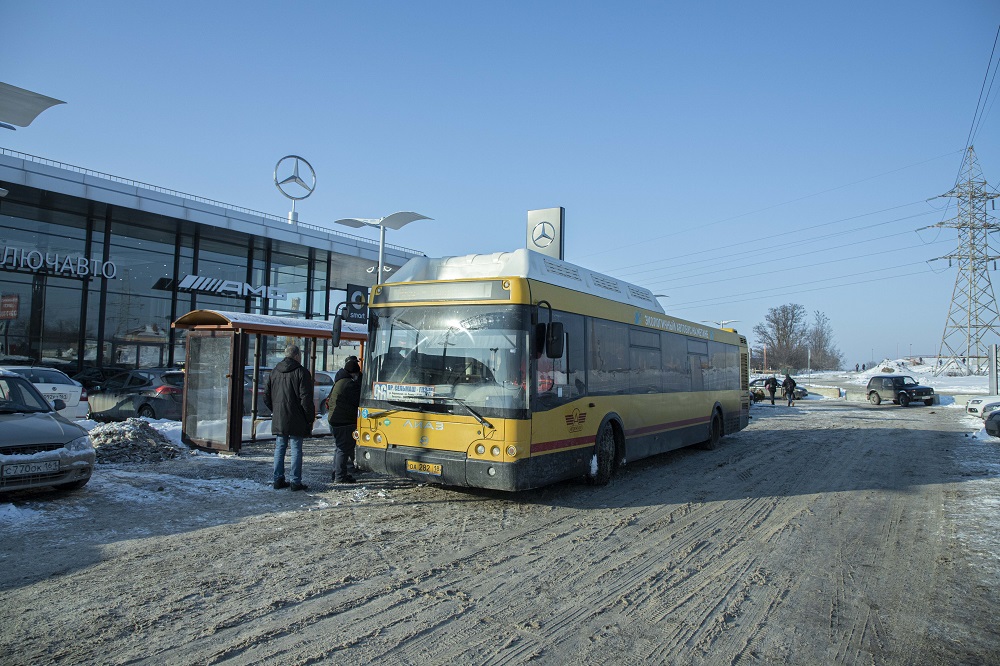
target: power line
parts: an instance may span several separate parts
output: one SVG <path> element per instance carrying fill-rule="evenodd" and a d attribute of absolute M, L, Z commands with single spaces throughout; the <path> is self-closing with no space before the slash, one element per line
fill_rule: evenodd
<path fill-rule="evenodd" d="M 872 176 L 786 201 L 700 225 L 704 228 L 727 222 L 751 215 L 763 212 L 801 201 L 889 175 L 955 154 L 963 151 L 950 151 L 950 152 L 908 165 Z M 618 246 L 580 256 L 581 259 L 617 251 L 640 245 L 645 245 L 654 240 L 658 240 L 681 234 L 688 233 L 690 228 L 686 227 L 675 232 L 646 238 L 637 242 Z"/>
<path fill-rule="evenodd" d="M 866 213 L 859 214 L 807 227 L 798 228 L 785 232 L 756 238 L 751 241 L 743 241 L 722 246 L 714 246 L 707 249 L 652 261 L 646 263 L 646 265 L 663 263 L 675 260 L 679 258 L 687 258 L 698 255 L 710 253 L 717 255 L 719 251 L 734 247 L 746 246 L 748 242 L 757 243 L 817 229 L 845 222 L 924 203 L 924 201 L 913 202 Z M 613 269 L 604 269 L 604 272 L 610 273 L 620 276 L 635 275 L 660 269 L 625 270 Z M 917 214 L 867 226 L 865 229 L 897 221 L 919 217 L 928 213 Z M 707 261 L 717 261 L 718 257 L 714 256 Z M 793 241 L 798 243 L 811 241 L 807 239 L 803 241 Z M 849 230 L 840 233 L 845 234 L 854 231 Z M 744 253 L 753 252 L 756 250 L 748 250 Z M 673 265 L 669 268 L 674 269 L 676 265 Z M 646 242 L 656 239 L 648 239 Z"/>
<path fill-rule="evenodd" d="M 859 255 L 829 260 L 822 262 L 811 263 L 810 268 L 860 259 L 868 258 L 874 256 L 880 256 L 884 257 L 887 253 L 883 250 Z M 720 278 L 716 280 L 698 281 L 697 286 L 747 279 L 744 277 L 736 277 Z M 788 271 L 787 267 L 770 271 L 757 272 L 753 274 L 754 278 Z M 923 243 L 919 245 L 908 246 L 894 249 L 895 252 L 926 247 L 928 244 Z M 687 285 L 678 285 L 671 288 L 674 289 L 686 289 L 691 287 Z M 930 244 L 951 242 L 949 239 L 935 241 Z M 827 278 L 830 279 L 839 279 L 845 277 L 845 275 L 840 275 L 835 278 Z"/>
<path fill-rule="evenodd" d="M 844 244 L 837 246 L 804 252 L 797 253 L 796 257 L 802 257 L 822 252 L 827 252 L 831 250 L 841 249 L 875 241 L 884 240 L 912 233 L 908 230 L 870 239 Z M 645 284 L 659 287 L 670 282 L 691 277 L 699 277 L 705 275 L 710 275 L 718 273 L 718 269 L 707 271 L 703 273 L 689 274 L 681 278 L 666 278 L 658 281 L 654 280 Z M 723 270 L 734 270 L 753 267 L 762 264 L 770 264 L 780 260 L 772 257 L 755 261 L 749 264 L 745 264 L 738 266 L 728 266 Z M 731 278 L 733 279 L 743 279 L 742 278 Z"/>
<path fill-rule="evenodd" d="M 990 71 L 993 65 L 993 60 L 997 44 L 1000 39 L 1000 26 L 998 26 L 997 34 L 994 41 L 984 79 L 980 92 L 973 118 L 965 145 L 966 150 L 971 146 L 977 122 L 981 112 L 981 107 L 985 104 L 983 99 Z M 987 99 L 989 94 L 987 92 Z M 963 160 L 963 167 L 965 163 Z"/>
<path fill-rule="evenodd" d="M 874 278 L 870 279 L 809 289 L 790 291 L 782 293 L 726 300 L 727 297 L 700 300 L 689 305 L 683 303 L 671 308 L 671 311 L 682 310 L 689 310 L 707 305 L 727 305 L 781 297 L 845 287 L 883 281 L 885 278 Z M 926 270 L 897 275 L 901 278 L 924 274 L 933 271 Z M 745 296 L 745 292 L 733 296 Z"/>

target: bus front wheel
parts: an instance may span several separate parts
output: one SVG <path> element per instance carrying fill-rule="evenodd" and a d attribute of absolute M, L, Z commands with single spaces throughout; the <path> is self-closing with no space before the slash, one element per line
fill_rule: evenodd
<path fill-rule="evenodd" d="M 595 442 L 594 456 L 591 463 L 591 468 L 587 478 L 592 485 L 608 485 L 615 469 L 616 449 L 614 430 L 610 422 L 606 422 L 602 425 Z"/>

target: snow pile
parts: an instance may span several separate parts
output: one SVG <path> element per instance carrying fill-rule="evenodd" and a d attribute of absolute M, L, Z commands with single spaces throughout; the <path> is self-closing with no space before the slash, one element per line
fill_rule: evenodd
<path fill-rule="evenodd" d="M 96 450 L 98 463 L 147 462 L 159 462 L 178 457 L 186 448 L 176 444 L 169 439 L 147 421 L 140 418 L 129 418 L 124 422 L 99 425 L 90 430 L 90 438 Z"/>

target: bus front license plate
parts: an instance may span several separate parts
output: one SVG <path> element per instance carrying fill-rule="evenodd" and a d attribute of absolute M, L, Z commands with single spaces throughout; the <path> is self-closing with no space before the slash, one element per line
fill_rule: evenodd
<path fill-rule="evenodd" d="M 406 467 L 407 471 L 410 471 L 427 474 L 438 476 L 441 476 L 442 472 L 442 466 L 439 464 L 430 464 L 417 461 L 407 460 L 406 463 Z"/>

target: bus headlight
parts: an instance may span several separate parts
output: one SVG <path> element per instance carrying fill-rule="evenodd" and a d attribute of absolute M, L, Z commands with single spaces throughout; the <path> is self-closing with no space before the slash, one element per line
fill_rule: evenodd
<path fill-rule="evenodd" d="M 515 446 L 511 445 L 507 447 L 507 455 L 510 457 L 516 457 L 517 453 L 517 450 Z"/>
<path fill-rule="evenodd" d="M 374 437 L 374 439 L 375 443 L 380 444 L 383 442 L 383 438 L 381 434 L 382 433 L 376 433 Z"/>
<path fill-rule="evenodd" d="M 359 431 L 355 430 L 352 433 L 352 435 L 353 439 L 358 440 L 360 437 Z"/>
<path fill-rule="evenodd" d="M 493 446 L 491 449 L 491 454 L 495 457 L 499 457 L 501 452 L 501 450 L 499 446 Z"/>
<path fill-rule="evenodd" d="M 361 435 L 361 440 L 366 443 L 371 441 L 371 433 L 367 432 L 366 432 Z"/>
<path fill-rule="evenodd" d="M 485 453 L 485 446 L 481 444 L 478 444 L 475 448 L 476 453 L 480 455 L 486 454 Z"/>

